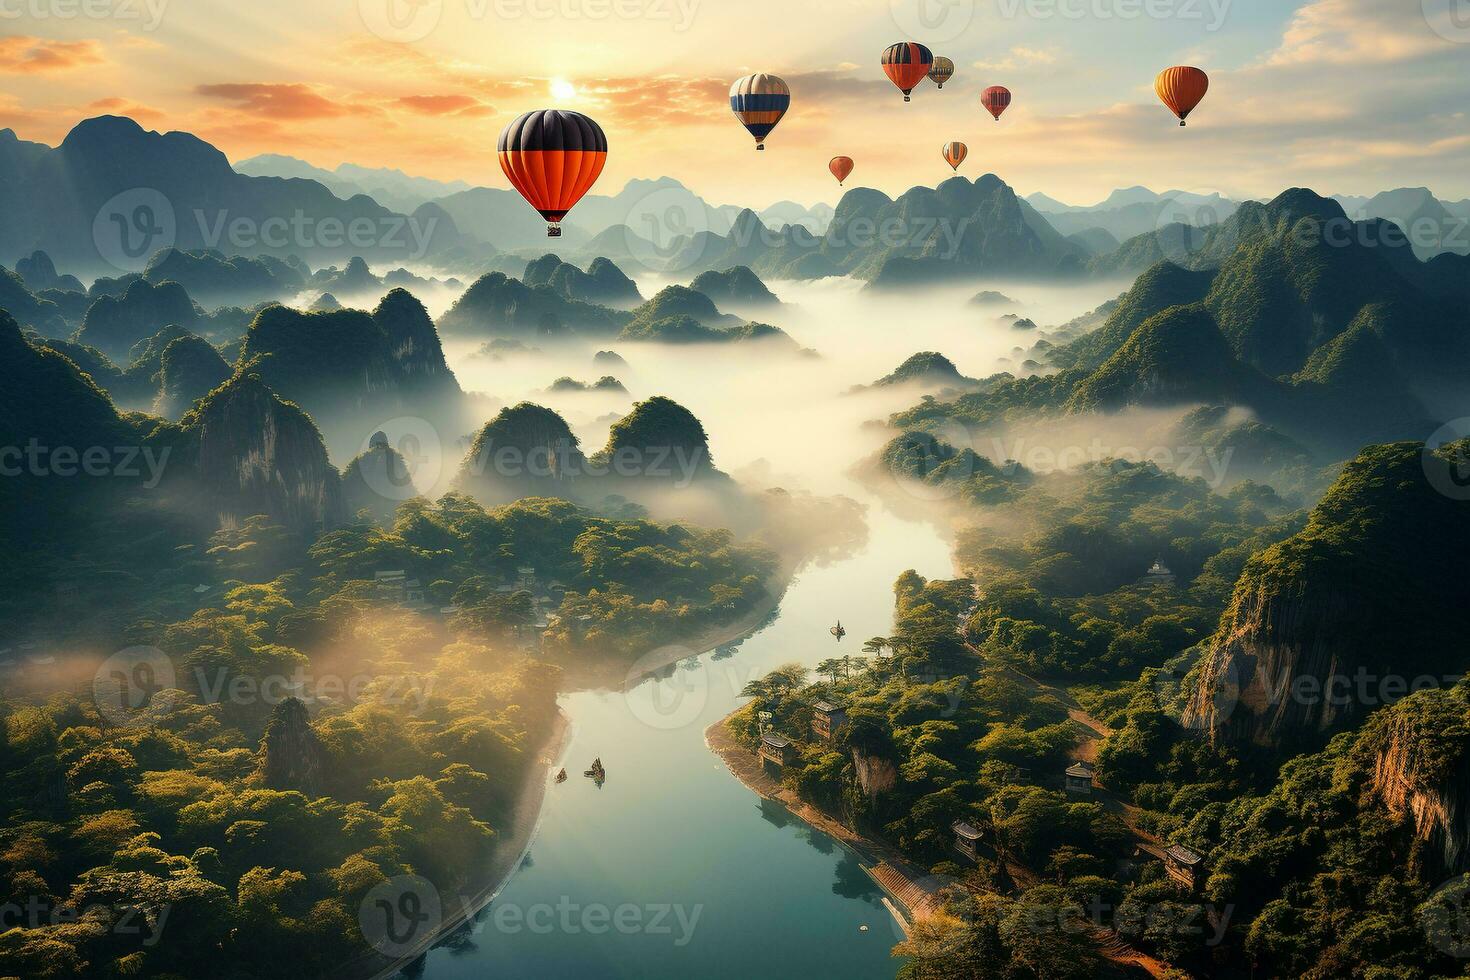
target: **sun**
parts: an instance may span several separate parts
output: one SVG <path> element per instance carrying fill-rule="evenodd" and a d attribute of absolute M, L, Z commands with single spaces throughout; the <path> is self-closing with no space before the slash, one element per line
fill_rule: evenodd
<path fill-rule="evenodd" d="M 551 81 L 550 86 L 550 91 L 553 97 L 559 100 L 570 100 L 576 97 L 576 89 L 571 83 L 563 79 L 558 78 Z"/>

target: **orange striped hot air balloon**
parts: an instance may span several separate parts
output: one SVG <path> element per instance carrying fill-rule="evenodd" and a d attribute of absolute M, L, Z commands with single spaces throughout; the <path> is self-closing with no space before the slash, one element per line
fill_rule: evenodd
<path fill-rule="evenodd" d="M 944 158 L 956 172 L 965 159 L 968 153 L 967 146 L 961 142 L 948 142 L 942 148 L 942 153 Z"/>
<path fill-rule="evenodd" d="M 606 163 L 607 143 L 604 132 L 594 120 L 576 111 L 554 109 L 528 111 L 508 124 L 499 136 L 498 153 L 500 165 L 514 187 L 548 222 L 548 237 L 561 237 L 560 222 L 597 179 Z"/>
<path fill-rule="evenodd" d="M 1001 115 L 1012 102 L 1012 94 L 1006 87 L 997 85 L 986 88 L 981 96 L 981 104 L 994 118 L 998 122 Z"/>
<path fill-rule="evenodd" d="M 942 90 L 943 84 L 954 75 L 954 64 L 951 59 L 941 56 L 935 56 L 927 77 L 936 83 L 937 88 Z"/>
<path fill-rule="evenodd" d="M 1185 121 L 1190 112 L 1200 103 L 1208 90 L 1209 80 L 1205 72 L 1197 68 L 1185 66 L 1174 66 L 1164 70 L 1156 76 L 1155 89 L 1160 100 L 1179 118 L 1181 127 L 1186 125 Z"/>
<path fill-rule="evenodd" d="M 786 112 L 790 104 L 790 91 L 785 81 L 774 75 L 763 73 L 756 73 L 737 80 L 730 88 L 730 102 L 732 111 L 754 138 L 757 150 L 764 150 L 764 141 Z"/>
<path fill-rule="evenodd" d="M 916 42 L 898 42 L 885 49 L 881 58 L 881 63 L 886 74 L 903 93 L 905 102 L 911 101 L 910 93 L 927 75 L 934 61 L 932 54 L 928 48 Z"/>
<path fill-rule="evenodd" d="M 854 167 L 854 161 L 848 156 L 835 156 L 829 162 L 829 170 L 838 180 L 840 187 Z"/>

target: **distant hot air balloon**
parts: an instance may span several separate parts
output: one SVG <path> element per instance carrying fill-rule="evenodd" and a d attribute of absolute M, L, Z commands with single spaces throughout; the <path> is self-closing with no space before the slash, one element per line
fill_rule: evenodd
<path fill-rule="evenodd" d="M 997 122 L 1002 114 L 1010 104 L 1012 100 L 1012 94 L 1006 87 L 997 85 L 986 88 L 981 96 L 981 103 L 984 108 L 989 111 Z"/>
<path fill-rule="evenodd" d="M 763 141 L 784 115 L 790 105 L 790 90 L 782 79 L 774 75 L 763 73 L 756 73 L 737 80 L 730 88 L 730 102 L 732 111 L 754 138 L 757 150 L 764 150 Z"/>
<path fill-rule="evenodd" d="M 932 54 L 928 48 L 916 42 L 900 42 L 885 48 L 881 60 L 884 71 L 893 82 L 903 93 L 905 102 L 911 101 L 910 93 L 927 75 L 934 61 Z"/>
<path fill-rule="evenodd" d="M 956 171 L 966 158 L 968 152 L 966 144 L 960 142 L 948 142 L 942 148 L 942 153 L 945 160 L 951 165 L 952 169 Z"/>
<path fill-rule="evenodd" d="M 571 110 L 545 109 L 525 112 L 507 125 L 498 138 L 498 154 L 501 167 L 515 188 L 548 222 L 548 237 L 561 237 L 560 222 L 597 179 L 606 163 L 607 145 L 605 134 L 597 123 L 586 115 Z"/>
<path fill-rule="evenodd" d="M 1205 72 L 1197 68 L 1185 66 L 1174 66 L 1164 70 L 1157 75 L 1154 88 L 1160 100 L 1180 119 L 1180 126 L 1184 126 L 1187 116 L 1201 101 L 1208 90 L 1209 80 Z"/>
<path fill-rule="evenodd" d="M 941 56 L 935 56 L 927 77 L 934 81 L 939 89 L 943 89 L 943 84 L 954 75 L 954 65 L 951 59 Z"/>
<path fill-rule="evenodd" d="M 840 187 L 846 178 L 852 171 L 854 167 L 854 162 L 851 157 L 843 156 L 835 156 L 829 162 L 829 170 L 839 182 Z"/>

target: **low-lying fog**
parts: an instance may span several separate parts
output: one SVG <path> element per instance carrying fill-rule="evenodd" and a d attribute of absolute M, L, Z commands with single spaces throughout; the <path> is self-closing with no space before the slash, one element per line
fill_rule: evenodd
<path fill-rule="evenodd" d="M 705 424 L 716 466 L 755 486 L 781 485 L 822 494 L 852 490 L 843 473 L 886 441 L 886 433 L 862 424 L 915 404 L 921 396 L 912 387 L 848 393 L 853 386 L 872 384 L 919 350 L 945 354 L 963 375 L 979 379 L 1003 370 L 1017 371 L 1038 332 L 1014 327 L 1001 317 L 1013 313 L 1048 328 L 1090 311 L 1127 287 L 1121 282 L 1073 284 L 989 283 L 984 286 L 1016 301 L 983 307 L 967 305 L 980 286 L 930 288 L 903 295 L 882 295 L 862 290 L 862 283 L 840 278 L 807 282 L 768 282 L 784 305 L 778 309 L 726 311 L 781 327 L 814 356 L 804 356 L 762 344 L 662 344 L 524 339 L 529 351 L 504 351 L 493 357 L 480 353 L 481 341 L 446 341 L 446 354 L 464 390 L 484 393 L 503 405 L 528 400 L 554 408 L 567 419 L 588 453 L 603 446 L 610 424 L 640 399 L 663 393 L 687 407 Z M 625 385 L 629 394 L 547 392 L 552 383 L 565 375 L 589 384 L 610 373 Z M 615 350 L 629 365 L 609 369 L 592 361 L 597 350 Z M 667 282 L 644 280 L 638 284 L 648 298 Z M 448 454 L 446 479 L 458 463 Z"/>

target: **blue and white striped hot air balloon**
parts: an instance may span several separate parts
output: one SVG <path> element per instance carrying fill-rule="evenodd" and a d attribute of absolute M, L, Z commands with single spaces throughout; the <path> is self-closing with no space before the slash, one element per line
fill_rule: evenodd
<path fill-rule="evenodd" d="M 784 80 L 774 75 L 763 73 L 756 73 L 737 80 L 730 89 L 731 108 L 735 115 L 755 139 L 757 150 L 764 150 L 763 141 L 784 115 L 790 105 L 790 91 Z"/>

